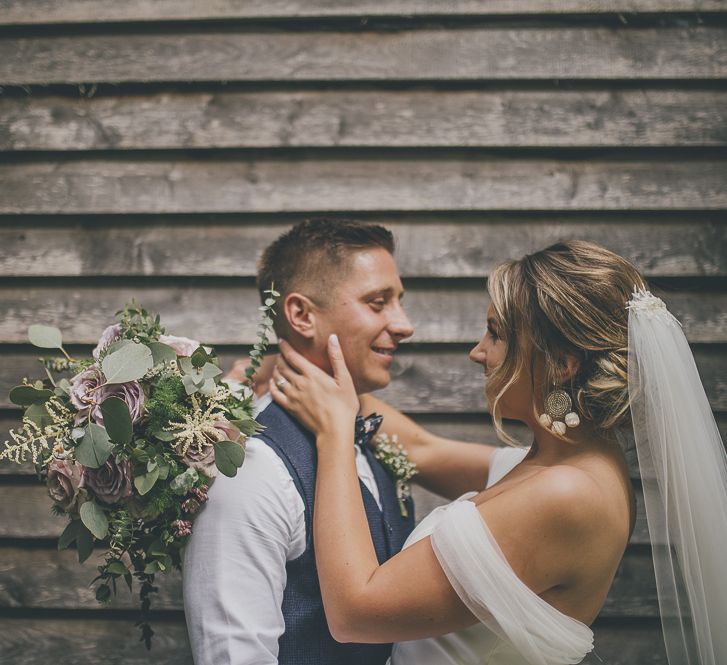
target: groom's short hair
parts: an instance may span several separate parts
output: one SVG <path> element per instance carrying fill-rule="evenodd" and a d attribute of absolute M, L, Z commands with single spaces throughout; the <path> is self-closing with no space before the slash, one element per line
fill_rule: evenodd
<path fill-rule="evenodd" d="M 355 251 L 381 247 L 393 255 L 395 250 L 394 237 L 388 229 L 376 224 L 366 224 L 349 220 L 338 220 L 318 218 L 307 220 L 297 224 L 281 235 L 265 249 L 258 264 L 257 285 L 263 302 L 266 296 L 263 292 L 274 284 L 275 290 L 281 294 L 276 303 L 275 331 L 279 335 L 288 328 L 280 306 L 288 294 L 297 290 L 305 294 L 320 306 L 326 306 L 337 285 L 347 277 L 348 271 L 347 258 Z"/>

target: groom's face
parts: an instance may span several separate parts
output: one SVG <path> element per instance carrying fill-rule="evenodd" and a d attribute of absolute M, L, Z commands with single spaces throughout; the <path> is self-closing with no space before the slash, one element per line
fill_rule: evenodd
<path fill-rule="evenodd" d="M 403 287 L 392 255 L 383 248 L 372 248 L 353 252 L 346 260 L 348 269 L 345 279 L 338 284 L 327 305 L 317 313 L 316 336 L 323 349 L 330 334 L 337 333 L 345 360 L 359 394 L 385 387 L 390 381 L 390 370 L 395 352 L 399 343 L 413 334 L 413 328 L 402 306 Z M 330 371 L 330 365 L 323 368 Z"/>

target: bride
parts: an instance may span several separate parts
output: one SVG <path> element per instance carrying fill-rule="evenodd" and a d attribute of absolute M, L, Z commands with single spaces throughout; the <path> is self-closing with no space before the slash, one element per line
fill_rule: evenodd
<path fill-rule="evenodd" d="M 500 449 L 488 457 L 489 469 L 480 486 L 424 517 L 401 552 L 380 566 L 370 539 L 355 468 L 352 423 L 360 409 L 374 407 L 386 416 L 388 431 L 399 433 L 425 477 L 448 467 L 446 447 L 426 455 L 426 440 L 410 420 L 369 396 L 360 405 L 334 335 L 329 342 L 333 378 L 305 360 L 283 341 L 270 389 L 274 399 L 317 435 L 318 463 L 314 536 L 322 595 L 331 633 L 342 642 L 395 642 L 392 665 L 488 663 L 492 665 L 578 663 L 593 649 L 592 623 L 605 600 L 634 526 L 635 503 L 618 432 L 633 426 L 642 477 L 669 664 L 696 663 L 714 665 L 727 662 L 727 583 L 720 564 L 727 545 L 727 465 L 719 436 L 683 332 L 660 300 L 651 295 L 638 271 L 624 259 L 589 242 L 564 242 L 496 268 L 487 280 L 490 297 L 486 332 L 469 357 L 485 369 L 487 398 L 498 435 L 513 444 L 501 425 L 503 417 L 523 421 L 533 433 L 532 446 Z"/>

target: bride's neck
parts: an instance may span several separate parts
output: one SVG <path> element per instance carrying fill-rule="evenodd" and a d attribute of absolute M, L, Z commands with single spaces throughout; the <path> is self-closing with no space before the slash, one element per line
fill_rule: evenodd
<path fill-rule="evenodd" d="M 610 442 L 583 422 L 578 428 L 568 429 L 565 440 L 555 435 L 538 424 L 529 425 L 534 437 L 532 446 L 527 458 L 545 466 L 549 466 L 561 463 L 574 456 L 594 450 L 601 450 L 610 446 Z"/>

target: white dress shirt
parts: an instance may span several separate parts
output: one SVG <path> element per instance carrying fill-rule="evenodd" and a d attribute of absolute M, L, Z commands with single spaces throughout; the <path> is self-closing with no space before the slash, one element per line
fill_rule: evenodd
<path fill-rule="evenodd" d="M 251 438 L 246 441 L 246 459 L 234 479 L 219 474 L 210 488 L 208 500 L 194 521 L 193 532 L 183 553 L 183 587 L 185 614 L 195 665 L 277 665 L 278 640 L 285 627 L 281 608 L 286 580 L 286 562 L 298 558 L 305 551 L 306 535 L 303 502 L 285 465 L 276 453 L 260 439 Z M 365 455 L 357 447 L 356 464 L 359 476 L 381 507 L 378 488 Z M 265 394 L 256 406 L 262 412 L 271 402 L 271 396 Z"/>

